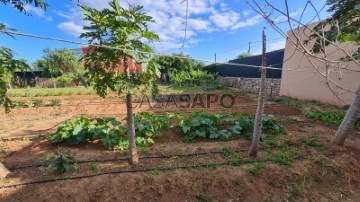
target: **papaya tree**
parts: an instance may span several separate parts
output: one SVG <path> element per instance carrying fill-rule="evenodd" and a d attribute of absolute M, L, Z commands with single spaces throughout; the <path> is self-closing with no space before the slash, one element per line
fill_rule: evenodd
<path fill-rule="evenodd" d="M 121 6 L 118 0 L 112 0 L 109 4 L 109 8 L 100 10 L 82 5 L 85 20 L 89 22 L 89 26 L 84 26 L 84 33 L 80 34 L 80 38 L 86 38 L 90 44 L 83 58 L 87 83 L 88 85 L 92 85 L 99 96 L 104 97 L 111 91 L 117 92 L 119 95 L 124 93 L 126 101 L 128 133 L 130 151 L 132 164 L 138 164 L 138 156 L 136 148 L 135 130 L 132 103 L 132 98 L 134 94 L 138 92 L 143 93 L 150 91 L 155 95 L 158 91 L 156 81 L 160 76 L 160 72 L 158 66 L 154 61 L 149 53 L 153 52 L 152 48 L 147 44 L 160 38 L 147 28 L 147 23 L 154 22 L 151 17 L 142 12 L 142 6 L 134 6 L 126 9 Z M 141 70 L 137 68 L 141 63 Z"/>

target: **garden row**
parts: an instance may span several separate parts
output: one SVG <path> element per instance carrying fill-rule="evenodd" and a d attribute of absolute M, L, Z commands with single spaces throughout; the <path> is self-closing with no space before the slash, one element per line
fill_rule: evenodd
<path fill-rule="evenodd" d="M 245 114 L 240 115 L 234 114 L 211 114 L 201 111 L 196 111 L 188 116 L 184 116 L 176 113 L 168 113 L 165 115 L 160 115 L 148 112 L 141 112 L 134 115 L 136 134 L 136 142 L 139 147 L 142 147 L 154 144 L 154 139 L 162 135 L 162 130 L 179 127 L 183 133 L 185 141 L 192 141 L 198 138 L 204 138 L 225 140 L 235 136 L 240 136 L 251 137 L 250 133 L 253 128 L 255 118 L 253 115 Z M 90 119 L 82 117 L 74 120 L 70 120 L 63 123 L 59 126 L 56 132 L 52 134 L 49 138 L 52 143 L 60 143 L 65 141 L 70 145 L 76 145 L 82 142 L 99 140 L 109 149 L 117 149 L 124 150 L 129 148 L 129 142 L 126 134 L 127 130 L 126 126 L 114 118 L 98 118 Z M 284 133 L 284 128 L 272 115 L 265 115 L 263 118 L 263 131 L 268 134 L 277 134 Z"/>

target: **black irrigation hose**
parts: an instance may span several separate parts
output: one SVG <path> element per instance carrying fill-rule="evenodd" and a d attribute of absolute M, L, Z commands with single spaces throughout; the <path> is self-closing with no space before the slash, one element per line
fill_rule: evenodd
<path fill-rule="evenodd" d="M 43 180 L 33 181 L 22 183 L 10 185 L 2 186 L 0 186 L 0 189 L 7 188 L 11 188 L 21 186 L 36 184 L 40 184 L 45 183 L 59 181 L 71 180 L 87 178 L 105 175 L 111 175 L 118 174 L 129 173 L 148 172 L 156 170 L 159 171 L 168 171 L 180 169 L 187 169 L 204 167 L 223 166 L 230 165 L 229 162 L 219 162 L 221 163 L 198 164 L 183 166 L 167 167 L 153 168 L 145 169 L 131 170 L 117 171 L 113 171 L 95 174 L 79 176 L 71 177 L 58 178 Z M 308 156 L 313 156 L 325 154 L 323 152 L 319 152 L 319 153 L 314 154 L 308 153 L 310 154 L 301 154 L 292 158 L 293 160 L 302 158 Z M 263 160 L 250 160 L 242 161 L 238 164 L 246 164 L 258 162 L 265 162 L 272 161 L 269 159 L 265 159 Z M 332 153 L 327 156 L 332 156 L 336 155 L 336 153 Z M 341 153 L 343 152 L 339 152 L 337 153 Z"/>
<path fill-rule="evenodd" d="M 185 154 L 174 154 L 170 155 L 154 156 L 142 156 L 138 158 L 140 159 L 163 159 L 175 157 L 185 157 L 196 156 L 212 154 L 221 154 L 224 152 L 222 151 L 210 151 L 208 152 L 191 153 Z M 124 161 L 129 160 L 129 158 L 117 158 L 113 159 L 109 159 L 93 160 L 88 160 L 72 162 L 77 164 L 90 163 L 105 162 Z M 30 168 L 36 167 L 40 167 L 47 166 L 44 164 L 34 164 L 32 165 L 20 166 L 16 167 L 8 168 L 8 170 L 14 170 Z M 265 150 L 277 148 L 282 148 L 282 146 L 270 146 L 272 147 L 268 147 L 258 148 L 261 150 Z M 234 152 L 241 152 L 248 151 L 248 149 L 242 149 L 238 150 L 234 150 Z"/>

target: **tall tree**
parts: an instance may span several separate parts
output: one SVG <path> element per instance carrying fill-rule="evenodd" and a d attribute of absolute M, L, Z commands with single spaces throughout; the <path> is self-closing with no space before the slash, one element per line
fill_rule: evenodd
<path fill-rule="evenodd" d="M 72 73 L 77 71 L 80 69 L 80 65 L 79 58 L 70 50 L 66 48 L 52 50 L 48 48 L 46 48 L 42 51 L 44 52 L 44 56 L 40 59 L 34 62 L 33 65 L 34 68 L 42 68 L 44 71 L 43 76 L 48 77 L 57 77 L 62 75 L 63 74 L 68 73 Z"/>
<path fill-rule="evenodd" d="M 266 91 L 266 41 L 265 30 L 263 30 L 262 39 L 262 47 L 263 45 L 262 53 L 262 57 L 261 80 L 259 94 L 258 102 L 255 119 L 252 141 L 252 143 L 249 152 L 249 156 L 254 157 L 256 157 L 259 149 L 259 145 L 262 129 L 262 118 L 264 110 Z"/>
<path fill-rule="evenodd" d="M 137 164 L 139 160 L 136 147 L 134 121 L 132 103 L 132 97 L 139 89 L 143 94 L 149 90 L 155 95 L 158 91 L 156 81 L 161 76 L 157 65 L 148 53 L 154 52 L 150 46 L 143 41 L 151 42 L 159 39 L 156 34 L 148 30 L 147 23 L 154 22 L 152 18 L 141 11 L 143 6 L 136 6 L 125 9 L 120 5 L 118 0 L 113 0 L 109 2 L 110 8 L 99 10 L 85 6 L 81 6 L 84 12 L 85 20 L 89 21 L 89 25 L 84 27 L 85 32 L 79 37 L 88 39 L 90 44 L 96 43 L 101 46 L 90 46 L 88 53 L 85 54 L 84 59 L 88 84 L 92 84 L 98 95 L 106 97 L 108 90 L 116 91 L 119 95 L 124 92 L 126 96 L 128 134 L 130 146 L 131 160 L 131 164 Z M 141 72 L 131 68 L 136 64 L 131 64 L 135 61 L 142 64 Z M 119 68 L 121 65 L 123 69 Z"/>

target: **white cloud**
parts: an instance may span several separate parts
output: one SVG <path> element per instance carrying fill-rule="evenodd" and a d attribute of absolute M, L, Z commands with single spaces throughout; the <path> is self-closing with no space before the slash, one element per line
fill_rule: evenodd
<path fill-rule="evenodd" d="M 269 46 L 269 50 L 267 51 L 272 51 L 281 49 L 285 48 L 286 41 L 285 40 L 281 40 L 270 44 Z"/>
<path fill-rule="evenodd" d="M 259 23 L 262 18 L 263 17 L 259 15 L 255 15 L 257 16 L 254 16 L 245 20 L 246 21 L 241 21 L 237 23 L 233 26 L 231 28 L 232 30 L 236 30 L 240 28 L 246 27 L 253 26 Z"/>
<path fill-rule="evenodd" d="M 224 3 L 224 0 L 189 0 L 187 29 L 186 38 L 186 44 L 188 45 L 196 43 L 198 41 L 197 36 L 202 33 L 207 33 L 226 30 L 233 31 L 243 27 L 255 25 L 260 21 L 256 15 L 247 19 L 245 16 L 250 15 L 250 11 L 246 11 L 238 13 Z M 131 4 L 131 6 L 138 5 L 143 5 L 143 11 L 154 18 L 155 23 L 149 23 L 149 29 L 153 31 L 159 35 L 161 43 L 156 44 L 156 49 L 164 51 L 165 50 L 176 49 L 181 47 L 185 33 L 186 1 L 168 0 L 133 0 L 131 1 L 120 1 L 120 4 L 126 8 Z M 59 16 L 64 18 L 65 22 L 60 23 L 58 27 L 61 31 L 74 36 L 79 36 L 82 30 L 82 27 L 87 23 L 82 20 L 83 18 L 81 10 L 78 6 L 73 8 L 70 8 L 66 11 L 53 11 Z M 109 6 L 107 0 L 80 0 L 80 4 L 81 4 L 98 9 L 108 8 Z"/>
<path fill-rule="evenodd" d="M 31 5 L 25 5 L 24 7 L 25 11 L 29 13 L 34 14 L 40 17 L 43 17 L 45 12 L 43 9 L 35 7 Z"/>
<path fill-rule="evenodd" d="M 57 25 L 57 27 L 62 31 L 67 34 L 73 35 L 73 36 L 77 37 L 81 36 L 80 35 L 83 31 L 83 27 L 72 22 L 64 22 Z"/>
<path fill-rule="evenodd" d="M 28 4 L 24 6 L 25 11 L 31 14 L 33 14 L 37 16 L 45 19 L 46 21 L 51 22 L 53 21 L 53 18 L 51 16 L 47 16 L 45 15 L 45 11 L 43 9 L 35 7 L 31 5 L 28 5 Z"/>
<path fill-rule="evenodd" d="M 240 19 L 240 15 L 238 13 L 231 11 L 232 12 L 220 13 L 216 13 L 210 16 L 210 20 L 219 28 L 227 28 L 232 26 Z"/>

